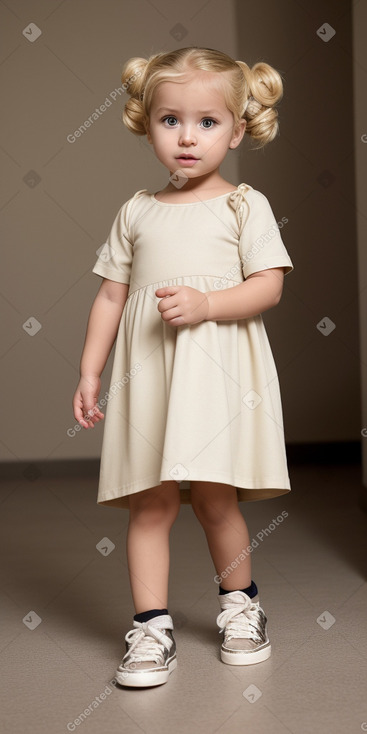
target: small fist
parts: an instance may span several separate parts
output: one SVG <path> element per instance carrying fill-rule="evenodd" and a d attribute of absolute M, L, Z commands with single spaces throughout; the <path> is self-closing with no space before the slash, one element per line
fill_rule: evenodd
<path fill-rule="evenodd" d="M 196 324 L 206 320 L 209 309 L 209 303 L 206 294 L 198 290 L 188 286 L 168 286 L 160 288 L 155 291 L 156 296 L 161 299 L 157 307 L 161 314 L 163 320 L 173 326 L 181 326 L 187 324 Z"/>

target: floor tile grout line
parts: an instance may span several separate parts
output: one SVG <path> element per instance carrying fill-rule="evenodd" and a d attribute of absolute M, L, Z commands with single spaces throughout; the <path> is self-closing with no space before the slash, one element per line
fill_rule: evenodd
<path fill-rule="evenodd" d="M 241 708 L 241 703 L 235 710 L 231 712 L 229 716 L 226 717 L 226 718 L 217 728 L 213 730 L 210 734 L 216 734 L 216 732 L 220 732 L 220 730 L 229 719 L 235 715 L 237 711 Z"/>
<path fill-rule="evenodd" d="M 290 654 L 287 658 L 270 673 L 268 677 L 264 679 L 264 683 L 266 682 L 286 664 L 297 653 L 317 634 L 317 630 L 312 631 L 306 639 L 294 650 Z"/>
<path fill-rule="evenodd" d="M 264 703 L 264 707 L 268 710 L 270 714 L 276 718 L 287 730 L 291 734 L 298 734 L 298 733 L 291 729 L 286 725 L 282 719 L 280 719 L 278 715 L 268 706 Z"/>

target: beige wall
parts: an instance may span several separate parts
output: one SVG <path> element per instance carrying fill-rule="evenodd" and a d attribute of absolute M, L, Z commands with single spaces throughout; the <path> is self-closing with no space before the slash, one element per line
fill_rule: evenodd
<path fill-rule="evenodd" d="M 263 152 L 251 152 L 246 141 L 241 150 L 230 153 L 221 171 L 232 183 L 247 182 L 267 195 L 278 219 L 288 217 L 283 237 L 296 269 L 287 277 L 283 298 L 278 307 L 264 316 L 280 376 L 287 443 L 359 439 L 360 434 L 358 316 L 353 136 L 352 61 L 351 30 L 346 4 L 338 3 L 338 11 L 317 12 L 293 2 L 225 2 L 147 2 L 143 0 L 62 3 L 34 1 L 31 8 L 24 0 L 0 8 L 0 19 L 4 35 L 1 60 L 4 105 L 1 160 L 5 178 L 0 194 L 3 259 L 0 290 L 2 303 L 2 411 L 0 461 L 100 457 L 102 425 L 69 438 L 65 431 L 75 425 L 71 401 L 78 379 L 78 369 L 89 310 L 101 280 L 90 272 L 120 205 L 141 187 L 155 191 L 166 185 L 167 173 L 154 158 L 146 140 L 135 138 L 120 122 L 123 100 L 120 96 L 74 144 L 66 139 L 120 84 L 120 69 L 127 58 L 190 45 L 202 45 L 220 49 L 251 64 L 262 58 L 280 70 L 285 79 L 285 96 L 280 108 L 281 135 Z M 326 44 L 315 33 L 325 19 L 338 31 Z M 336 329 L 325 338 L 315 326 L 326 315 L 336 323 Z M 42 31 L 33 44 L 21 33 L 33 21 Z M 108 390 L 113 352 L 104 371 L 101 395 Z M 25 326 L 33 316 L 42 326 L 33 337 Z M 334 179 L 326 187 L 320 178 L 326 170 Z M 366 155 L 367 147 L 361 144 L 361 156 Z M 361 210 L 359 228 L 365 226 Z"/>
<path fill-rule="evenodd" d="M 248 152 L 245 145 L 240 160 L 240 177 L 261 190 L 269 197 L 278 222 L 284 215 L 290 221 L 282 230 L 284 241 L 295 266 L 294 272 L 286 277 L 282 300 L 277 307 L 263 316 L 278 367 L 282 396 L 287 443 L 359 440 L 360 435 L 358 313 L 356 215 L 353 145 L 353 68 L 351 18 L 347 11 L 348 3 L 335 4 L 336 12 L 322 3 L 291 3 L 280 0 L 276 3 L 238 3 L 239 16 L 238 31 L 239 55 L 251 65 L 262 59 L 276 67 L 284 78 L 284 97 L 279 107 L 280 135 L 263 153 Z M 326 20 L 337 32 L 327 43 L 319 38 L 316 32 Z M 327 315 L 337 327 L 325 337 L 315 326 Z M 267 21 L 261 26 L 261 19 L 266 15 Z"/>

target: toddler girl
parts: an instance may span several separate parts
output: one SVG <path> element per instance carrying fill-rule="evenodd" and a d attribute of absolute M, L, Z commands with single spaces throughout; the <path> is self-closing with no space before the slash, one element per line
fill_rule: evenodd
<path fill-rule="evenodd" d="M 275 138 L 278 128 L 276 105 L 282 95 L 282 80 L 276 69 L 261 61 L 250 67 L 214 49 L 190 47 L 146 58 L 131 58 L 123 67 L 122 82 L 129 96 L 123 112 L 123 122 L 135 135 L 145 135 L 156 156 L 170 174 L 166 187 L 155 193 L 142 188 L 121 206 L 92 271 L 104 279 L 91 309 L 80 367 L 80 379 L 73 401 L 75 419 L 85 428 L 91 428 L 105 416 L 100 409 L 108 401 L 102 448 L 98 503 L 128 509 L 127 558 L 135 613 L 132 628 L 126 635 L 126 653 L 115 675 L 121 685 L 139 687 L 164 684 L 177 664 L 172 619 L 168 611 L 169 535 L 182 503 L 190 503 L 206 535 L 219 586 L 220 613 L 216 621 L 223 635 L 220 654 L 224 664 L 245 665 L 266 661 L 271 652 L 266 619 L 251 572 L 250 536 L 238 502 L 275 497 L 289 492 L 279 380 L 261 314 L 277 304 L 281 298 L 284 275 L 294 269 L 267 198 L 248 183 L 235 186 L 223 178 L 219 169 L 229 149 L 237 149 L 246 131 L 261 147 Z M 102 372 L 116 339 L 111 385 L 105 399 L 98 403 Z M 189 489 L 179 486 L 189 481 Z"/>

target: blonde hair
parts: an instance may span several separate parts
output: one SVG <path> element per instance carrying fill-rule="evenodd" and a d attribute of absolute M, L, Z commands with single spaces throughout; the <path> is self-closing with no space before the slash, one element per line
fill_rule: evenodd
<path fill-rule="evenodd" d="M 127 128 L 135 134 L 141 136 L 146 134 L 153 94 L 159 83 L 166 81 L 177 82 L 186 80 L 196 70 L 222 73 L 225 81 L 221 86 L 227 107 L 233 113 L 235 126 L 242 119 L 246 120 L 246 134 L 259 143 L 256 149 L 261 148 L 274 139 L 278 132 L 278 111 L 274 108 L 284 95 L 281 74 L 268 64 L 262 61 L 255 63 L 251 68 L 244 62 L 234 60 L 225 53 L 210 48 L 188 47 L 165 53 L 158 53 L 148 58 L 132 57 L 124 64 L 121 77 L 122 85 L 129 95 L 122 114 L 122 119 Z"/>

